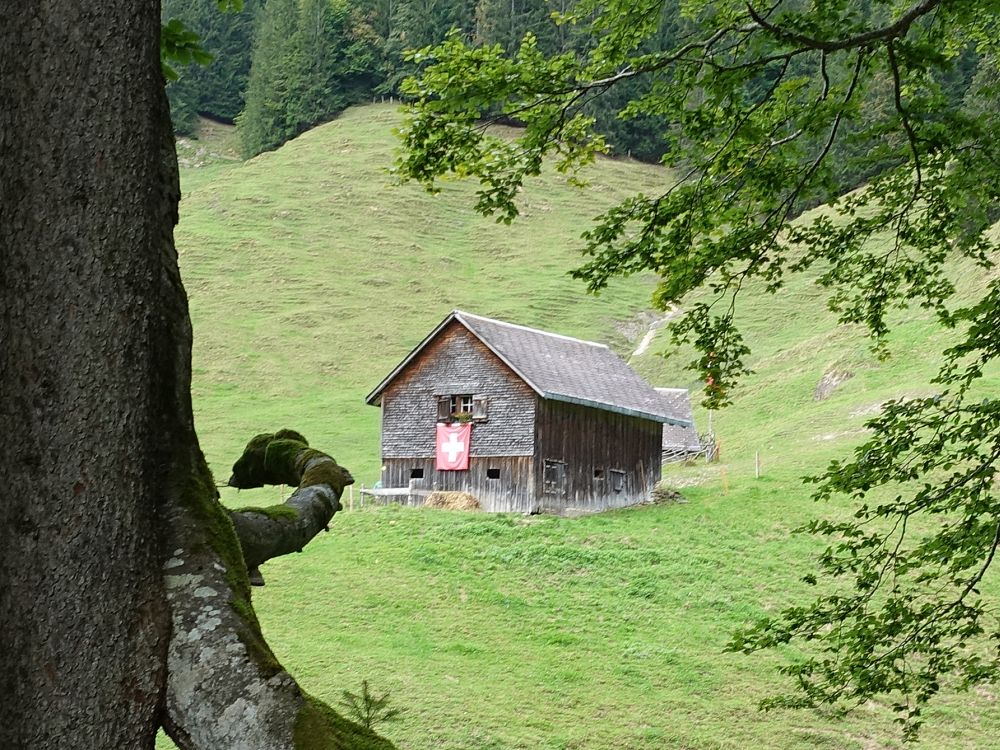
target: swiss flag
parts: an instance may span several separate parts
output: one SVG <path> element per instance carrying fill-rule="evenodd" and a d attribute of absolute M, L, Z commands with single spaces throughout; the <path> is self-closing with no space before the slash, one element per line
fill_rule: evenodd
<path fill-rule="evenodd" d="M 447 471 L 461 471 L 468 470 L 472 423 L 454 424 L 440 424 L 436 425 L 436 469 Z"/>

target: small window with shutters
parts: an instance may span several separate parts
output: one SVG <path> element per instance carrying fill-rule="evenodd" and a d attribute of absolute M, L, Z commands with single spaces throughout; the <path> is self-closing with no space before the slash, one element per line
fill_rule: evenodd
<path fill-rule="evenodd" d="M 437 395 L 437 421 L 449 423 L 453 422 L 488 421 L 488 399 L 484 396 L 468 394 L 457 394 L 453 395 Z"/>

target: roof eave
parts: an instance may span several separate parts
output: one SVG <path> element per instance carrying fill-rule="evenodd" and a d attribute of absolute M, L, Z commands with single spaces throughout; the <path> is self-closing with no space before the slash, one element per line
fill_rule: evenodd
<path fill-rule="evenodd" d="M 693 427 L 693 421 L 684 420 L 622 406 L 559 393 L 546 392 L 541 394 L 542 398 L 595 408 L 634 417 L 650 420 L 682 427 Z"/>
<path fill-rule="evenodd" d="M 544 395 L 541 389 L 534 383 L 487 340 L 477 332 L 473 326 L 467 320 L 463 319 L 463 310 L 453 310 L 442 322 L 419 343 L 381 382 L 377 387 L 366 396 L 365 401 L 368 405 L 379 406 L 382 392 L 439 333 L 452 321 L 456 321 L 498 358 L 505 365 L 510 369 L 526 384 L 540 396 Z"/>
<path fill-rule="evenodd" d="M 389 384 L 426 346 L 430 341 L 434 339 L 445 326 L 457 317 L 458 311 L 453 311 L 424 338 L 365 398 L 366 404 L 375 406 L 379 405 L 382 392 Z"/>

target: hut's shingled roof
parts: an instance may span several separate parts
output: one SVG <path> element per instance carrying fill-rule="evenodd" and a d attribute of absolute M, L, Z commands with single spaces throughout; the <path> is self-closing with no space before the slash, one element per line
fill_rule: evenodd
<path fill-rule="evenodd" d="M 453 320 L 464 326 L 543 398 L 578 404 L 653 420 L 667 424 L 690 425 L 690 407 L 686 417 L 673 412 L 668 401 L 605 345 L 568 337 L 455 310 L 403 360 L 400 364 L 365 400 L 374 404 L 385 387 L 446 326 Z"/>

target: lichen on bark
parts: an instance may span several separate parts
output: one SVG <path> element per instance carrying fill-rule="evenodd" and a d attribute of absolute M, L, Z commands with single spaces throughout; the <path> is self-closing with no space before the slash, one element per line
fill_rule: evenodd
<path fill-rule="evenodd" d="M 206 533 L 189 542 L 189 548 L 185 551 L 186 555 L 199 557 L 209 550 L 220 558 L 230 595 L 229 606 L 239 617 L 243 624 L 235 632 L 265 674 L 272 675 L 281 671 L 281 666 L 261 635 L 261 628 L 251 602 L 251 590 L 243 553 L 230 515 L 218 500 L 214 478 L 200 450 L 196 459 L 195 468 L 179 495 L 182 504 Z"/>
<path fill-rule="evenodd" d="M 278 662 L 265 641 L 251 603 L 246 563 L 302 548 L 330 519 L 339 506 L 339 496 L 350 475 L 328 455 L 309 448 L 304 441 L 271 435 L 267 440 L 255 438 L 246 452 L 266 456 L 269 445 L 280 443 L 272 455 L 285 464 L 272 467 L 279 476 L 291 471 L 303 479 L 315 464 L 334 467 L 320 484 L 302 484 L 280 508 L 227 511 L 218 500 L 213 478 L 199 450 L 189 463 L 194 468 L 175 493 L 179 500 L 170 519 L 172 553 L 163 567 L 172 612 L 173 630 L 169 649 L 167 694 L 164 727 L 182 750 L 200 750 L 245 747 L 291 750 L 299 747 L 352 750 L 387 750 L 393 745 L 306 695 Z"/>

